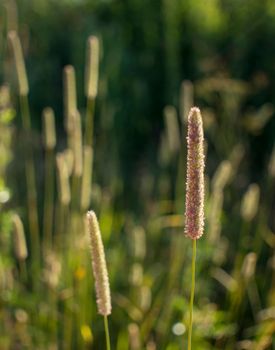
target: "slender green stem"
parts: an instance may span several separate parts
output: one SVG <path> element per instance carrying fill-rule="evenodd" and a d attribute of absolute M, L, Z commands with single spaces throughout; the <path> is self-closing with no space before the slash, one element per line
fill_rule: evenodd
<path fill-rule="evenodd" d="M 193 314 L 193 313 L 194 291 L 195 293 L 195 271 L 196 253 L 196 239 L 193 239 L 192 261 L 192 273 L 191 292 L 190 298 L 189 321 L 188 340 L 188 350 L 191 350 L 192 330 Z"/>
<path fill-rule="evenodd" d="M 28 97 L 25 95 L 20 95 L 20 107 L 22 118 L 22 122 L 23 128 L 25 135 L 25 142 L 23 146 L 25 161 L 25 169 L 27 192 L 27 202 L 28 214 L 30 237 L 32 261 L 32 275 L 34 276 L 40 263 L 40 240 L 39 233 L 38 210 L 37 202 L 36 179 L 33 151 L 31 144 L 31 122 L 29 106 Z M 34 283 L 38 282 L 36 277 L 33 278 Z"/>
<path fill-rule="evenodd" d="M 106 342 L 106 350 L 111 350 L 110 340 L 109 329 L 108 322 L 108 318 L 105 314 L 104 319 L 104 326 L 105 330 Z"/>
<path fill-rule="evenodd" d="M 45 178 L 44 199 L 45 197 L 44 203 L 43 226 L 43 235 L 44 241 L 51 246 L 52 244 L 52 235 L 54 207 L 53 205 L 54 199 L 54 155 L 53 150 L 46 150 L 45 155 Z"/>
<path fill-rule="evenodd" d="M 94 98 L 88 98 L 87 102 L 86 117 L 85 127 L 84 144 L 87 145 L 92 146 L 93 144 L 93 138 L 94 120 L 95 100 Z"/>

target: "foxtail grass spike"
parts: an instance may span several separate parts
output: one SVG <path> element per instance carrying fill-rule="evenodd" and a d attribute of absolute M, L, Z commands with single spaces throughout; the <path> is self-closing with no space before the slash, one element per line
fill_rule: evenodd
<path fill-rule="evenodd" d="M 242 200 L 241 207 L 241 214 L 244 220 L 248 221 L 248 222 L 253 220 L 253 219 L 256 215 L 258 210 L 260 195 L 260 189 L 258 185 L 254 183 L 250 185 Z"/>
<path fill-rule="evenodd" d="M 12 218 L 14 229 L 14 245 L 16 258 L 20 261 L 23 260 L 23 261 L 28 257 L 28 253 L 25 236 L 24 227 L 22 222 L 20 218 L 17 214 L 14 214 Z"/>
<path fill-rule="evenodd" d="M 202 236 L 204 227 L 204 170 L 203 137 L 203 127 L 201 114 L 199 108 L 193 107 L 190 111 L 188 118 L 188 134 L 187 141 L 188 145 L 187 164 L 187 177 L 186 200 L 185 225 L 185 235 L 192 239 L 197 239 Z"/>
<path fill-rule="evenodd" d="M 65 120 L 65 127 L 68 134 L 72 133 L 73 127 L 73 116 L 77 109 L 77 101 L 76 84 L 75 71 L 73 66 L 69 65 L 64 68 L 64 98 Z"/>
<path fill-rule="evenodd" d="M 91 255 L 92 261 L 92 265 L 95 282 L 98 312 L 103 316 L 107 316 L 111 314 L 111 300 L 109 282 L 104 250 L 103 244 L 99 227 L 98 221 L 96 215 L 92 210 L 87 213 L 88 226 L 90 238 Z"/>
<path fill-rule="evenodd" d="M 53 110 L 50 108 L 45 108 L 43 111 L 43 125 L 44 141 L 44 145 L 46 149 L 50 150 L 54 149 L 54 148 L 56 144 L 56 138 L 55 123 L 55 119 Z"/>
<path fill-rule="evenodd" d="M 85 76 L 86 80 L 85 89 L 86 97 L 90 99 L 94 99 L 97 95 L 98 87 L 98 81 L 99 59 L 99 42 L 97 37 L 95 36 L 91 36 L 88 38 L 87 47 L 87 53 L 86 72 Z"/>
<path fill-rule="evenodd" d="M 22 96 L 27 96 L 29 91 L 28 79 L 27 78 L 26 69 L 21 45 L 20 40 L 16 31 L 10 31 L 8 35 L 12 48 L 14 57 L 17 75 L 19 90 L 19 95 Z"/>

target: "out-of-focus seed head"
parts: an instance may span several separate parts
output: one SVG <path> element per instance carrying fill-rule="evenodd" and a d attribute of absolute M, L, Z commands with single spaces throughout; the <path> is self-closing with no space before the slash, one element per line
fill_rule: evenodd
<path fill-rule="evenodd" d="M 19 91 L 20 96 L 24 96 L 28 95 L 29 89 L 28 81 L 27 76 L 22 47 L 20 41 L 20 40 L 16 31 L 10 31 L 8 35 L 9 41 L 10 41 L 13 52 L 15 63 L 17 75 Z"/>
<path fill-rule="evenodd" d="M 65 120 L 65 127 L 68 134 L 70 134 L 73 130 L 74 126 L 73 121 L 73 117 L 77 110 L 77 102 L 76 81 L 74 66 L 68 65 L 64 67 L 64 83 L 63 81 L 64 89 L 64 98 Z"/>
<path fill-rule="evenodd" d="M 56 157 L 57 170 L 58 178 L 58 187 L 59 199 L 62 204 L 66 206 L 70 203 L 71 197 L 70 185 L 69 180 L 68 166 L 67 166 L 64 155 L 62 153 L 58 153 Z"/>
<path fill-rule="evenodd" d="M 203 233 L 204 223 L 204 164 L 203 141 L 204 138 L 203 133 L 203 127 L 201 114 L 199 108 L 193 107 L 190 111 L 188 118 L 188 130 L 187 143 L 188 147 L 187 162 L 186 206 L 185 217 L 185 235 L 192 239 L 197 239 L 201 237 Z"/>
<path fill-rule="evenodd" d="M 94 98 L 97 96 L 98 88 L 98 81 L 99 59 L 99 41 L 97 37 L 95 36 L 91 36 L 88 38 L 87 47 L 87 55 L 86 72 L 85 77 L 86 81 L 85 92 L 87 97 L 90 98 Z"/>
<path fill-rule="evenodd" d="M 45 108 L 43 111 L 43 125 L 44 141 L 45 149 L 50 150 L 54 149 L 54 148 L 56 144 L 56 138 L 55 123 L 55 119 L 53 110 L 50 108 Z"/>
<path fill-rule="evenodd" d="M 12 220 L 14 228 L 14 246 L 16 258 L 19 260 L 25 260 L 28 256 L 28 252 L 25 238 L 24 227 L 22 222 L 20 218 L 17 214 L 13 214 Z"/>
<path fill-rule="evenodd" d="M 242 200 L 241 207 L 241 216 L 242 216 L 244 220 L 249 221 L 253 220 L 253 219 L 256 215 L 258 210 L 260 195 L 260 189 L 258 185 L 256 184 L 251 184 L 249 187 Z"/>

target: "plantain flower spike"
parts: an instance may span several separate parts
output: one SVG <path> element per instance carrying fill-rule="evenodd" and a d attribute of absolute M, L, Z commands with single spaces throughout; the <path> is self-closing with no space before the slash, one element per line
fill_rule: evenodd
<path fill-rule="evenodd" d="M 103 244 L 100 232 L 98 221 L 96 215 L 92 210 L 87 213 L 88 227 L 90 238 L 90 242 L 92 263 L 92 267 L 95 281 L 95 285 L 97 301 L 97 305 L 99 314 L 106 316 L 111 314 L 111 301 L 109 281 L 106 263 Z"/>
<path fill-rule="evenodd" d="M 188 148 L 187 159 L 187 177 L 185 223 L 185 232 L 186 236 L 192 239 L 197 239 L 202 236 L 204 227 L 204 164 L 203 141 L 204 138 L 203 133 L 203 127 L 201 114 L 199 108 L 193 107 L 190 111 L 188 117 L 188 127 L 187 144 Z"/>

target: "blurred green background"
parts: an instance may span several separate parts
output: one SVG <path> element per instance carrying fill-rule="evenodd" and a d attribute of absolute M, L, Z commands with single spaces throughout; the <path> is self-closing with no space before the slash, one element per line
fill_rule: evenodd
<path fill-rule="evenodd" d="M 41 113 L 48 105 L 55 111 L 57 136 L 56 152 L 63 152 L 67 143 L 67 135 L 64 129 L 63 82 L 63 67 L 72 64 L 76 70 L 78 108 L 84 125 L 86 106 L 84 87 L 87 37 L 97 35 L 100 45 L 99 90 L 95 105 L 93 181 L 90 206 L 99 214 L 110 272 L 114 311 L 110 318 L 111 338 L 114 349 L 165 349 L 172 350 L 181 349 L 186 339 L 190 282 L 191 241 L 183 237 L 185 196 L 186 126 L 186 109 L 194 104 L 201 108 L 204 122 L 206 145 L 206 233 L 198 243 L 197 280 L 194 323 L 194 349 L 275 349 L 275 254 L 274 186 L 275 168 L 275 122 L 274 118 L 275 84 L 275 0 L 120 0 L 17 0 L 2 0 L 0 4 L 0 85 L 9 87 L 11 96 L 8 102 L 4 99 L 6 90 L 1 90 L 1 168 L 0 197 L 1 207 L 0 322 L 0 349 L 104 349 L 101 317 L 96 315 L 89 255 L 80 243 L 75 245 L 83 212 L 70 205 L 64 220 L 71 223 L 67 254 L 63 247 L 53 248 L 54 258 L 44 252 L 34 273 L 31 268 L 35 256 L 32 252 L 26 262 L 28 279 L 18 281 L 19 267 L 13 252 L 12 215 L 18 212 L 24 224 L 28 243 L 28 215 L 24 169 L 26 161 L 22 144 L 31 142 L 35 166 L 40 238 L 44 240 L 42 227 L 45 190 L 45 154 L 43 146 Z M 22 131 L 21 113 L 13 57 L 6 35 L 12 30 L 17 30 L 22 44 L 30 86 L 29 100 L 32 130 L 28 137 Z M 42 276 L 57 261 L 66 271 L 56 284 L 49 286 Z M 55 185 L 53 202 L 58 206 L 58 185 Z M 139 244 L 147 251 L 137 254 Z M 38 304 L 40 317 L 35 314 Z"/>

